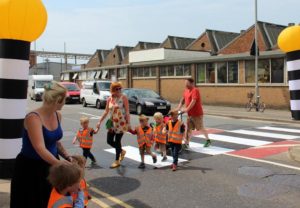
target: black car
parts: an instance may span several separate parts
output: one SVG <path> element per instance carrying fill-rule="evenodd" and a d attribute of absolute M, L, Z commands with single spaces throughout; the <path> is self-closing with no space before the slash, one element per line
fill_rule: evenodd
<path fill-rule="evenodd" d="M 166 100 L 152 90 L 147 89 L 127 88 L 123 89 L 123 93 L 128 97 L 129 103 L 130 112 L 134 112 L 140 115 L 141 114 L 145 114 L 152 115 L 156 112 L 160 112 L 164 114 L 165 115 L 170 111 L 171 107 L 171 106 L 170 102 Z"/>

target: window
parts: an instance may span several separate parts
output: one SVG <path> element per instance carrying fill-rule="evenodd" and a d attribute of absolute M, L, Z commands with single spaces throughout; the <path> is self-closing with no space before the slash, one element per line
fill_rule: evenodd
<path fill-rule="evenodd" d="M 184 67 L 184 76 L 191 76 L 191 65 L 183 65 Z"/>
<path fill-rule="evenodd" d="M 221 63 L 217 63 L 217 71 L 218 83 L 228 83 L 227 78 L 227 62 L 219 62 Z"/>
<path fill-rule="evenodd" d="M 71 74 L 67 73 L 65 74 L 64 75 L 64 80 L 69 80 L 70 76 L 70 75 Z"/>
<path fill-rule="evenodd" d="M 238 83 L 238 62 L 236 61 L 230 61 L 232 62 L 228 62 L 228 83 Z"/>
<path fill-rule="evenodd" d="M 107 79 L 108 77 L 107 78 L 108 72 L 107 70 L 104 70 L 101 76 L 102 79 Z"/>
<path fill-rule="evenodd" d="M 261 83 L 284 83 L 284 59 L 282 58 L 278 58 L 276 59 L 265 59 L 259 60 L 258 65 L 258 82 Z M 256 61 L 253 60 L 249 61 L 245 61 L 245 68 L 246 72 L 245 75 L 245 79 L 246 83 L 255 83 L 255 62 Z"/>
<path fill-rule="evenodd" d="M 61 74 L 61 75 L 60 79 L 63 80 L 64 80 L 64 74 Z"/>
<path fill-rule="evenodd" d="M 78 73 L 75 73 L 72 78 L 73 79 L 77 79 L 78 77 Z"/>
<path fill-rule="evenodd" d="M 184 70 L 183 65 L 177 65 L 175 66 L 174 67 L 176 76 L 183 76 L 184 74 Z"/>
<path fill-rule="evenodd" d="M 160 67 L 160 76 L 168 76 L 167 71 L 168 71 L 168 67 L 170 66 L 164 66 Z"/>
<path fill-rule="evenodd" d="M 142 68 L 137 68 L 133 69 L 133 77 L 156 77 L 156 68 L 154 67 L 142 67 L 144 68 L 140 67 Z"/>
<path fill-rule="evenodd" d="M 191 65 L 175 65 L 173 66 L 166 66 L 160 67 L 160 76 L 166 76 L 170 77 L 177 76 L 191 76 Z"/>
<path fill-rule="evenodd" d="M 197 67 L 197 73 L 196 71 L 197 75 L 197 83 L 205 83 L 205 65 L 204 63 L 202 64 L 198 64 Z"/>
<path fill-rule="evenodd" d="M 206 83 L 215 83 L 215 63 L 207 63 L 206 66 Z"/>
<path fill-rule="evenodd" d="M 276 59 L 271 59 L 271 83 L 284 83 L 284 60 L 283 58 L 280 58 Z"/>
<path fill-rule="evenodd" d="M 126 78 L 127 76 L 127 68 L 122 68 L 118 69 L 118 78 Z"/>
<path fill-rule="evenodd" d="M 116 77 L 116 69 L 109 69 L 108 72 L 108 79 L 111 79 L 112 77 Z"/>
<path fill-rule="evenodd" d="M 167 70 L 167 76 L 175 76 L 174 66 L 173 68 L 173 66 L 169 66 Z"/>

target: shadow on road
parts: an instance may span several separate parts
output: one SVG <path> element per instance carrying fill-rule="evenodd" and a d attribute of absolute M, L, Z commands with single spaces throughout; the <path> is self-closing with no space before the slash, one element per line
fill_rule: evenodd
<path fill-rule="evenodd" d="M 140 187 L 141 184 L 139 180 L 133 178 L 125 177 L 104 177 L 100 178 L 94 179 L 90 181 L 89 182 L 90 185 L 99 189 L 113 196 L 117 196 L 119 195 L 126 194 L 135 190 Z"/>

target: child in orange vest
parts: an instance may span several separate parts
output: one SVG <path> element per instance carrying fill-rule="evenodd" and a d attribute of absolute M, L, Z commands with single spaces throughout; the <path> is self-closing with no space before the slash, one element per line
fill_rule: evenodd
<path fill-rule="evenodd" d="M 77 155 L 73 155 L 72 158 L 72 163 L 77 165 L 82 168 L 83 176 L 80 182 L 80 190 L 82 190 L 84 194 L 84 206 L 87 207 L 88 203 L 88 202 L 91 198 L 90 193 L 89 195 L 87 184 L 85 179 L 84 178 L 84 172 L 85 168 L 86 160 L 83 156 Z M 76 200 L 78 196 L 77 192 L 72 194 L 73 200 Z"/>
<path fill-rule="evenodd" d="M 153 137 L 152 128 L 149 126 L 148 122 L 149 118 L 144 115 L 140 115 L 139 118 L 140 125 L 135 128 L 135 130 L 129 130 L 130 133 L 137 135 L 137 140 L 141 157 L 141 162 L 138 168 L 143 169 L 145 168 L 144 158 L 145 152 L 152 156 L 153 162 L 154 163 L 158 162 L 157 161 L 157 157 L 151 150 L 151 149 L 153 142 Z"/>
<path fill-rule="evenodd" d="M 73 141 L 73 143 L 74 145 L 76 141 L 79 141 L 80 147 L 81 147 L 83 151 L 83 155 L 86 159 L 89 158 L 91 159 L 92 163 L 90 164 L 95 165 L 96 165 L 96 160 L 94 156 L 91 152 L 91 150 L 93 142 L 93 135 L 97 133 L 98 133 L 99 129 L 98 127 L 95 131 L 94 129 L 89 127 L 89 118 L 84 116 L 80 118 L 80 123 L 82 127 L 82 128 L 78 130 L 77 134 Z"/>
<path fill-rule="evenodd" d="M 77 165 L 71 163 L 65 162 L 61 162 L 54 165 L 50 168 L 50 172 L 48 178 L 49 182 L 53 187 L 49 200 L 48 204 L 48 208 L 84 208 L 84 194 L 82 190 L 80 190 L 80 183 L 82 176 L 82 169 Z M 72 195 L 73 193 L 77 193 L 77 197 L 74 201 Z"/>
<path fill-rule="evenodd" d="M 155 124 L 153 128 L 154 139 L 157 145 L 158 145 L 158 149 L 159 149 L 163 157 L 162 160 L 162 162 L 167 160 L 166 151 L 166 133 L 163 133 L 163 129 L 165 128 L 165 123 L 164 125 L 163 117 L 162 113 L 158 112 L 157 111 L 154 115 Z"/>
<path fill-rule="evenodd" d="M 184 124 L 179 120 L 178 119 L 178 111 L 174 110 L 172 110 L 171 112 L 170 110 L 171 120 L 169 120 L 164 130 L 163 131 L 165 134 L 167 131 L 168 135 L 168 141 L 170 144 L 172 152 L 173 159 L 173 163 L 171 167 L 173 171 L 176 171 L 177 170 L 178 158 L 179 153 L 181 149 L 183 137 L 184 136 L 185 128 Z"/>

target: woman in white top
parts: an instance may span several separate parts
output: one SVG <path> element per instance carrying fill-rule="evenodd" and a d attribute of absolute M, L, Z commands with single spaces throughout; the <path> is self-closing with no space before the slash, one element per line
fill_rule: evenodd
<path fill-rule="evenodd" d="M 108 131 L 107 134 L 107 143 L 116 149 L 116 155 L 115 160 L 110 167 L 115 168 L 120 166 L 120 162 L 124 159 L 126 152 L 125 150 L 122 150 L 121 140 L 124 134 L 128 129 L 130 125 L 130 117 L 128 100 L 126 96 L 122 94 L 122 87 L 121 83 L 117 82 L 113 82 L 110 87 L 111 95 L 108 99 L 104 113 L 97 124 L 97 128 L 100 128 L 101 124 L 108 114 L 110 114 L 110 118 L 106 123 L 106 127 Z"/>

